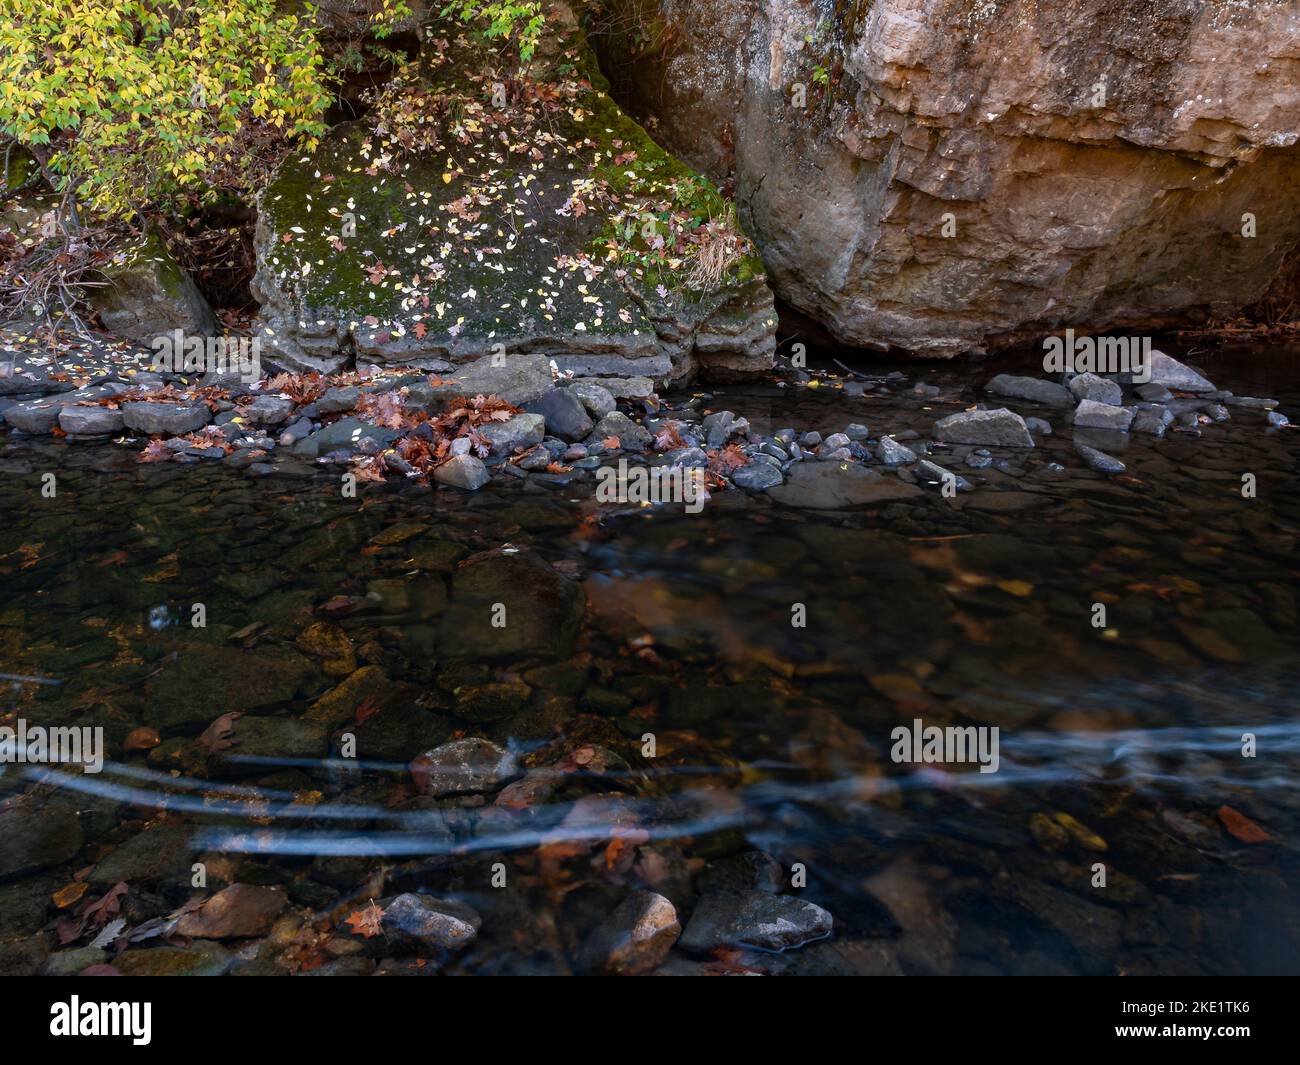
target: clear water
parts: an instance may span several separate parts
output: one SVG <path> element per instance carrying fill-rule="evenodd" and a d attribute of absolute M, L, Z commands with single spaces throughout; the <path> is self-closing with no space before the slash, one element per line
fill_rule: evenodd
<path fill-rule="evenodd" d="M 1300 431 L 1266 431 L 1259 412 L 1237 410 L 1195 438 L 1134 439 L 1122 456 L 1129 474 L 1109 480 L 1082 467 L 1062 426 L 1009 470 L 973 470 L 937 454 L 979 487 L 952 502 L 937 495 L 855 511 L 798 511 L 740 493 L 717 493 L 703 511 L 596 505 L 591 484 L 493 483 L 479 494 L 373 484 L 344 499 L 336 470 L 292 470 L 260 479 L 219 465 L 139 466 L 132 450 L 0 441 L 0 673 L 59 682 L 4 681 L 6 721 L 104 726 L 110 763 L 99 776 L 8 767 L 0 789 L 79 809 L 87 841 L 65 864 L 0 886 L 0 942 L 36 931 L 17 895 L 46 897 L 149 827 L 181 827 L 188 842 L 173 867 L 132 881 L 132 922 L 168 912 L 190 895 L 190 862 L 204 860 L 224 878 L 283 885 L 296 906 L 326 912 L 387 871 L 385 890 L 423 888 L 464 897 L 485 917 L 479 940 L 450 971 L 567 972 L 592 924 L 632 888 L 654 887 L 687 913 L 705 862 L 753 847 L 807 870 L 803 894 L 835 915 L 834 940 L 781 955 L 740 954 L 725 965 L 773 972 L 870 971 L 878 947 L 906 973 L 1251 973 L 1300 971 L 1297 538 L 1300 534 Z M 978 386 L 1008 366 L 905 367 L 909 386 L 854 399 L 833 388 L 726 387 L 703 405 L 745 414 L 756 428 L 916 430 L 980 397 Z M 553 567 L 546 596 L 582 594 L 581 622 L 573 638 L 543 621 L 522 653 L 460 619 L 455 577 L 502 548 Z M 220 713 L 242 710 L 252 684 L 205 672 L 211 646 L 257 675 L 281 657 L 311 664 L 310 674 L 252 717 L 302 719 L 353 671 L 374 715 L 358 727 L 354 699 L 319 742 L 270 738 L 252 751 L 204 751 L 194 739 Z M 515 810 L 478 797 L 432 800 L 413 792 L 407 761 L 457 734 L 514 745 L 528 765 L 554 765 L 576 750 L 600 748 L 596 761 L 567 762 L 558 788 Z M 914 721 L 1000 728 L 999 772 L 893 762 L 890 730 Z M 1222 389 L 1274 397 L 1300 417 L 1300 351 L 1226 351 L 1196 361 Z M 376 583 L 383 605 L 339 619 L 352 650 L 327 668 L 300 640 L 333 598 L 365 595 Z M 151 750 L 122 750 L 132 730 L 163 721 L 178 690 L 199 704 Z M 1267 841 L 1246 844 L 1224 829 L 1223 806 L 1265 829 Z M 539 588 L 503 587 L 507 611 L 532 612 Z M 361 760 L 339 758 L 339 736 L 361 736 Z M 941 386 L 942 403 L 909 390 L 916 379 Z M 41 473 L 57 474 L 57 497 L 41 498 Z M 489 886 L 496 862 L 509 871 L 507 888 Z M 1256 736 L 1257 757 L 1242 757 L 1242 733 Z M 1245 472 L 1257 476 L 1256 498 L 1240 494 Z M 206 628 L 190 625 L 194 603 L 206 609 Z M 1107 605 L 1105 629 L 1092 625 L 1097 602 Z"/>

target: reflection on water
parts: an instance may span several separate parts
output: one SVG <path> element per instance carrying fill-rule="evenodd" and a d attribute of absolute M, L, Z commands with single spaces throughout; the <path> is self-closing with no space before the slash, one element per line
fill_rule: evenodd
<path fill-rule="evenodd" d="M 83 839 L 42 862 L 11 847 L 0 893 L 0 943 L 28 939 L 58 914 L 49 899 L 80 875 L 93 897 L 125 878 L 130 925 L 167 914 L 191 895 L 190 867 L 202 860 L 218 886 L 234 881 L 281 885 L 301 912 L 326 912 L 380 880 L 384 892 L 425 889 L 466 899 L 484 915 L 479 939 L 451 971 L 568 971 L 590 928 L 633 888 L 652 887 L 688 914 L 711 867 L 755 848 L 808 875 L 799 893 L 835 915 L 834 938 L 777 956 L 745 952 L 726 964 L 761 971 L 1240 973 L 1300 970 L 1297 673 L 1298 432 L 1267 432 L 1253 411 L 1200 436 L 1129 442 L 1126 476 L 1108 480 L 1082 468 L 1064 431 L 988 470 L 961 470 L 978 488 L 951 501 L 934 494 L 857 511 L 801 511 L 737 493 L 717 493 L 703 512 L 596 505 L 590 479 L 494 483 L 478 495 L 378 485 L 346 500 L 333 473 L 303 467 L 260 479 L 218 466 L 139 466 L 123 451 L 7 441 L 0 456 L 0 657 L 8 721 L 103 727 L 110 761 L 102 774 L 10 765 L 0 787 L 46 809 L 74 808 Z M 756 385 L 728 389 L 705 405 L 742 412 L 756 428 L 918 430 L 974 399 L 988 371 L 943 366 L 924 371 L 942 394 L 930 401 L 902 387 L 861 398 Z M 509 753 L 511 788 L 421 793 L 407 765 L 415 756 L 461 736 L 487 737 Z M 998 728 L 999 768 L 893 762 L 891 731 L 920 719 L 928 726 Z M 1207 367 L 1222 387 L 1275 396 L 1300 414 L 1300 373 L 1288 354 L 1223 357 Z M 57 497 L 40 497 L 40 473 L 57 472 Z M 1242 473 L 1257 475 L 1257 498 L 1241 498 Z M 506 888 L 489 887 L 495 862 L 509 870 Z"/>

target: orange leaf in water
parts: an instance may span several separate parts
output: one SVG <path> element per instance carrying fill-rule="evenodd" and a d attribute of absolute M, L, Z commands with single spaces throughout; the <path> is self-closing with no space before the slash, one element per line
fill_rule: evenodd
<path fill-rule="evenodd" d="M 1266 842 L 1272 839 L 1271 835 L 1253 821 L 1229 806 L 1223 805 L 1217 811 L 1219 818 L 1228 832 L 1235 838 L 1241 842 L 1249 844 Z"/>
<path fill-rule="evenodd" d="M 86 882 L 74 882 L 67 885 L 52 895 L 52 900 L 55 906 L 60 909 L 65 909 L 77 902 L 84 896 L 89 886 Z"/>
<path fill-rule="evenodd" d="M 345 923 L 351 926 L 354 933 L 366 938 L 371 938 L 382 934 L 381 923 L 384 911 L 379 908 L 372 900 L 368 908 L 356 911 L 351 914 L 345 919 Z"/>

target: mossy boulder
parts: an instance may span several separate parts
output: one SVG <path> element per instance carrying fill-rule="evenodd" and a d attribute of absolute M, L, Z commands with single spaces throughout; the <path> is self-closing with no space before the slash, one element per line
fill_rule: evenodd
<path fill-rule="evenodd" d="M 156 232 L 151 231 L 138 241 L 125 247 L 100 269 L 104 285 L 90 289 L 90 302 L 109 331 L 125 338 L 147 342 L 178 329 L 188 336 L 216 336 L 219 331 L 213 311 L 195 284 L 174 259 Z"/>
<path fill-rule="evenodd" d="M 774 351 L 776 316 L 760 262 L 734 223 L 731 207 L 711 185 L 666 153 L 611 100 L 579 29 L 558 21 L 558 43 L 525 72 L 501 73 L 500 56 L 457 25 L 435 22 L 425 29 L 422 57 L 399 74 L 367 118 L 336 127 L 311 154 L 289 157 L 260 197 L 254 286 L 261 308 L 263 356 L 293 369 L 333 371 L 350 362 L 406 365 L 440 372 L 491 353 L 584 356 L 585 373 L 627 375 L 629 367 L 658 381 L 711 371 L 727 376 L 767 369 Z"/>

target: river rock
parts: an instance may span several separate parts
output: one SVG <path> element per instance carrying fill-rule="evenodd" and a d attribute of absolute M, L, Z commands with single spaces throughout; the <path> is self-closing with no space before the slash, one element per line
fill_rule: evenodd
<path fill-rule="evenodd" d="M 1034 443 L 1023 418 L 1019 415 L 1005 408 L 990 410 L 961 411 L 939 420 L 934 424 L 934 436 L 938 440 L 950 443 L 993 446 L 1032 448 Z"/>
<path fill-rule="evenodd" d="M 611 436 L 618 438 L 620 447 L 625 450 L 634 451 L 645 451 L 653 444 L 653 436 L 649 431 L 634 422 L 621 412 L 615 411 L 602 418 L 596 425 L 587 439 L 587 444 L 599 443 Z"/>
<path fill-rule="evenodd" d="M 984 388 L 994 394 L 1060 408 L 1068 408 L 1074 406 L 1074 400 L 1067 388 L 1057 383 L 1032 377 L 999 374 L 992 378 Z"/>
<path fill-rule="evenodd" d="M 583 614 L 584 597 L 580 584 L 566 579 L 533 552 L 492 556 L 457 570 L 452 579 L 450 604 L 441 621 L 439 652 L 444 658 L 485 657 L 515 658 L 530 655 L 564 657 L 570 650 Z M 499 603 L 504 609 L 504 626 L 493 625 Z"/>
<path fill-rule="evenodd" d="M 308 659 L 289 649 L 265 645 L 247 649 L 194 641 L 181 643 L 155 676 L 146 683 L 146 720 L 165 735 L 200 730 L 220 715 L 233 710 L 254 710 L 290 702 L 316 675 L 316 668 Z"/>
<path fill-rule="evenodd" d="M 580 967 L 589 974 L 637 976 L 651 972 L 663 962 L 682 931 L 675 908 L 666 897 L 650 891 L 637 891 L 629 896 L 590 934 L 580 953 Z"/>
<path fill-rule="evenodd" d="M 899 443 L 891 437 L 882 436 L 876 448 L 876 456 L 882 464 L 892 467 L 911 464 L 917 460 L 917 455 L 910 449 Z"/>
<path fill-rule="evenodd" d="M 481 460 L 471 455 L 464 454 L 453 456 L 437 466 L 433 472 L 434 481 L 468 491 L 475 491 L 484 486 L 489 480 L 488 471 Z"/>
<path fill-rule="evenodd" d="M 0 806 L 0 880 L 26 875 L 70 861 L 80 851 L 83 841 L 83 833 L 79 819 L 74 809 L 61 803 L 35 802 L 31 798 L 13 797 Z"/>
<path fill-rule="evenodd" d="M 63 431 L 70 434 L 87 436 L 116 434 L 122 432 L 125 427 L 124 417 L 121 411 L 101 406 L 73 406 L 64 406 L 58 413 L 58 424 Z"/>
<path fill-rule="evenodd" d="M 768 950 L 781 950 L 793 948 L 830 935 L 833 925 L 832 915 L 820 906 L 794 897 L 750 890 L 733 893 L 706 894 L 700 897 L 680 941 L 682 947 L 690 952 L 703 953 L 722 947 L 750 947 Z"/>
<path fill-rule="evenodd" d="M 314 458 L 340 450 L 357 450 L 362 440 L 369 438 L 382 448 L 391 444 L 399 435 L 396 430 L 374 425 L 355 417 L 345 417 L 311 434 L 293 446 L 293 453 L 301 457 Z"/>
<path fill-rule="evenodd" d="M 1126 469 L 1125 463 L 1097 449 L 1077 441 L 1075 445 L 1076 450 L 1093 469 L 1106 473 L 1123 473 Z"/>
<path fill-rule="evenodd" d="M 202 939 L 244 938 L 265 935 L 270 932 L 273 923 L 288 901 L 284 893 L 268 887 L 242 883 L 235 883 L 217 893 L 197 908 L 182 915 L 175 928 L 176 934 Z"/>
<path fill-rule="evenodd" d="M 606 387 L 594 381 L 585 381 L 579 380 L 571 383 L 568 388 L 579 400 L 592 419 L 599 420 L 616 409 L 615 397 Z"/>
<path fill-rule="evenodd" d="M 1144 384 L 1164 387 L 1169 390 L 1199 393 L 1215 391 L 1215 385 L 1191 367 L 1159 351 L 1152 350 L 1151 355 L 1150 378 Z"/>
<path fill-rule="evenodd" d="M 524 413 L 512 417 L 504 422 L 494 422 L 483 426 L 477 431 L 488 442 L 493 454 L 510 454 L 517 450 L 530 448 L 542 442 L 546 429 L 546 421 L 541 413 Z"/>
<path fill-rule="evenodd" d="M 494 791 L 518 773 L 515 755 L 482 738 L 471 737 L 444 744 L 417 757 L 409 766 L 417 791 L 434 796 Z"/>
<path fill-rule="evenodd" d="M 211 413 L 205 403 L 163 403 L 132 401 L 120 405 L 126 427 L 139 432 L 172 436 L 179 436 L 196 431 L 206 425 L 211 419 Z"/>
<path fill-rule="evenodd" d="M 483 918 L 471 907 L 458 901 L 441 899 L 425 894 L 405 893 L 382 905 L 381 930 L 397 952 L 432 957 L 463 950 L 475 941 Z"/>
<path fill-rule="evenodd" d="M 765 491 L 783 484 L 784 478 L 779 467 L 766 462 L 753 461 L 736 469 L 731 475 L 732 482 L 741 488 L 751 491 Z"/>
<path fill-rule="evenodd" d="M 1134 415 L 1131 409 L 1084 399 L 1079 404 L 1074 413 L 1073 424 L 1078 428 L 1107 430 L 1124 433 L 1129 431 Z"/>
<path fill-rule="evenodd" d="M 886 502 L 920 496 L 920 488 L 857 464 L 819 463 L 804 462 L 792 466 L 785 483 L 769 490 L 769 495 L 784 505 L 813 509 L 831 509 Z"/>
<path fill-rule="evenodd" d="M 1163 437 L 1168 427 L 1174 420 L 1174 415 L 1169 409 L 1160 405 L 1154 405 L 1146 409 L 1140 408 L 1135 412 L 1130 427 L 1131 432 Z"/>
<path fill-rule="evenodd" d="M 547 432 L 568 442 L 575 442 L 586 438 L 592 431 L 594 423 L 578 394 L 571 389 L 553 388 L 528 404 L 526 409 L 544 417 Z"/>
<path fill-rule="evenodd" d="M 1119 406 L 1123 399 L 1123 388 L 1117 383 L 1093 373 L 1082 373 L 1072 378 L 1068 386 L 1069 392 L 1078 400 L 1089 400 L 1113 406 Z"/>

